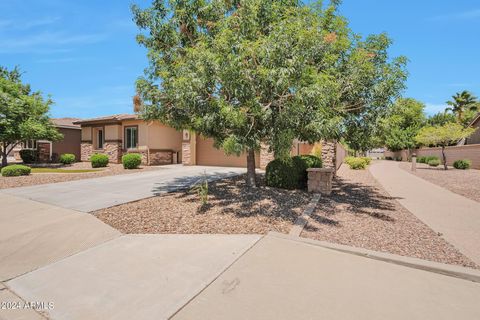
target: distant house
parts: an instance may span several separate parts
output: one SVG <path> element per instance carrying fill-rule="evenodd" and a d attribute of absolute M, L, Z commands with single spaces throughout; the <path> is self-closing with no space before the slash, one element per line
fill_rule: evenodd
<path fill-rule="evenodd" d="M 477 114 L 477 115 L 472 121 L 469 126 L 477 129 L 471 136 L 465 139 L 465 145 L 478 144 L 480 144 L 480 113 Z"/>
<path fill-rule="evenodd" d="M 61 154 L 70 153 L 75 155 L 77 160 L 80 160 L 81 152 L 81 129 L 80 125 L 73 123 L 81 119 L 76 118 L 56 118 L 51 120 L 57 129 L 63 136 L 62 140 L 54 142 L 46 140 L 32 140 L 24 141 L 17 145 L 12 152 L 16 160 L 20 160 L 20 150 L 25 149 L 33 149 L 38 150 L 39 161 L 42 162 L 56 161 Z"/>
<path fill-rule="evenodd" d="M 114 115 L 76 121 L 74 123 L 81 126 L 81 161 L 89 161 L 91 155 L 95 153 L 107 154 L 111 163 L 120 163 L 122 155 L 128 153 L 138 153 L 142 155 L 142 165 L 160 165 L 181 163 L 187 165 L 223 166 L 234 167 L 247 167 L 246 154 L 237 155 L 226 155 L 223 150 L 215 148 L 213 139 L 203 137 L 187 130 L 177 130 L 158 121 L 145 121 L 135 114 L 118 114 Z M 336 143 L 323 142 L 322 150 L 325 165 L 329 167 L 335 167 L 336 155 Z M 256 154 L 255 159 L 257 168 L 264 168 L 273 159 L 273 155 L 269 151 L 267 146 L 263 146 Z M 308 144 L 296 141 L 292 147 L 291 155 L 304 154 L 309 154 L 313 146 Z"/>

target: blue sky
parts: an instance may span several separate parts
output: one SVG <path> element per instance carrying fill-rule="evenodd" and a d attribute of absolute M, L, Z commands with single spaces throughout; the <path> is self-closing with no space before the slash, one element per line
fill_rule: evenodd
<path fill-rule="evenodd" d="M 137 30 L 131 19 L 129 7 L 132 2 L 120 0 L 110 1 L 87 0 L 79 1 L 53 0 L 1 0 L 0 5 L 0 65 L 11 68 L 17 64 L 25 72 L 24 79 L 35 89 L 52 95 L 55 102 L 52 112 L 53 117 L 71 116 L 84 118 L 117 113 L 132 113 L 131 98 L 134 93 L 134 82 L 147 65 L 144 49 L 136 44 L 135 37 Z M 455 92 L 466 89 L 480 96 L 480 2 L 476 0 L 436 1 L 432 0 L 426 1 L 344 0 L 340 11 L 349 19 L 352 30 L 363 35 L 385 31 L 393 38 L 394 44 L 391 51 L 392 55 L 406 55 L 410 61 L 408 67 L 410 75 L 407 83 L 408 87 L 404 95 L 418 99 L 426 103 L 429 114 L 444 109 L 444 103 Z M 150 1 L 138 0 L 134 3 L 146 6 Z"/>

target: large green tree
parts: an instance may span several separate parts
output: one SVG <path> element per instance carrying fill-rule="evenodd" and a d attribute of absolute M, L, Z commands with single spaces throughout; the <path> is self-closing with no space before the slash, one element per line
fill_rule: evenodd
<path fill-rule="evenodd" d="M 426 124 L 426 118 L 424 111 L 425 105 L 421 102 L 411 98 L 400 98 L 395 103 L 388 114 L 381 122 L 383 138 L 384 143 L 389 150 L 396 151 L 415 148 L 417 144 L 415 137 L 420 129 Z"/>
<path fill-rule="evenodd" d="M 442 151 L 442 158 L 445 170 L 448 169 L 446 156 L 445 152 L 445 148 L 450 145 L 459 141 L 460 140 L 468 137 L 475 132 L 476 128 L 465 128 L 461 125 L 457 123 L 448 123 L 444 125 L 435 127 L 431 126 L 424 127 L 420 130 L 415 138 L 417 142 L 423 145 L 430 146 L 440 146 Z"/>
<path fill-rule="evenodd" d="M 479 106 L 479 102 L 477 98 L 468 91 L 464 91 L 457 93 L 451 98 L 453 99 L 446 102 L 450 107 L 446 108 L 446 111 L 450 111 L 457 116 L 458 123 L 462 124 L 464 120 L 465 113 L 470 113 L 477 111 Z"/>
<path fill-rule="evenodd" d="M 247 185 L 255 186 L 255 152 L 265 142 L 278 158 L 287 157 L 294 139 L 311 142 L 326 138 L 338 138 L 345 127 L 344 120 L 350 117 L 359 119 L 390 104 L 404 87 L 406 58 L 390 59 L 387 51 L 392 41 L 384 34 L 373 35 L 363 39 L 349 30 L 346 19 L 336 13 L 339 1 L 332 1 L 326 8 L 317 3 L 309 7 L 296 0 L 215 0 L 165 1 L 155 0 L 149 8 L 132 7 L 135 22 L 143 32 L 137 36 L 137 41 L 148 49 L 149 66 L 137 83 L 137 90 L 145 105 L 143 115 L 145 119 L 159 119 L 179 129 L 188 129 L 214 139 L 216 146 L 223 148 L 227 154 L 247 152 Z"/>
<path fill-rule="evenodd" d="M 2 166 L 7 165 L 7 155 L 17 144 L 24 140 L 37 139 L 41 139 L 56 140 L 61 138 L 62 136 L 51 123 L 48 114 L 52 100 L 43 98 L 40 92 L 33 92 L 28 84 L 23 84 L 21 80 L 21 72 L 16 68 L 9 70 L 0 66 L 0 138 L 1 146 Z"/>

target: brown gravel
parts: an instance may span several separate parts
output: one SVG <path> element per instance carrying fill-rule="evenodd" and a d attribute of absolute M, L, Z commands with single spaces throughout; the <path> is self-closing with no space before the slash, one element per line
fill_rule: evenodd
<path fill-rule="evenodd" d="M 411 172 L 411 163 L 403 162 L 399 164 L 401 168 L 430 182 L 453 192 L 475 201 L 480 202 L 480 170 L 471 169 L 467 170 L 460 170 L 449 167 L 449 170 L 444 171 L 443 167 L 433 167 L 423 164 L 418 163 L 416 172 Z"/>
<path fill-rule="evenodd" d="M 288 233 L 298 215 L 300 215 L 310 199 L 310 195 L 304 191 L 291 191 L 265 187 L 262 175 L 258 175 L 257 179 L 260 186 L 256 189 L 250 189 L 245 186 L 245 175 L 221 180 L 209 184 L 209 200 L 207 205 L 202 207 L 197 195 L 183 191 L 168 194 L 101 210 L 94 213 L 100 220 L 125 233 L 173 233 L 196 234 L 201 233 L 234 234 L 264 234 L 271 230 L 279 232 Z"/>
<path fill-rule="evenodd" d="M 342 166 L 339 171 L 338 176 L 334 184 L 334 190 L 331 196 L 323 196 L 301 236 L 309 238 L 373 250 L 414 257 L 444 263 L 460 265 L 475 268 L 479 268 L 476 265 L 402 206 L 384 190 L 367 170 L 351 170 L 346 166 Z"/>
<path fill-rule="evenodd" d="M 28 176 L 12 177 L 2 177 L 0 174 L 0 189 L 19 187 L 43 184 L 69 181 L 115 175 L 124 174 L 136 173 L 149 170 L 158 170 L 162 167 L 155 167 L 149 166 L 141 167 L 138 169 L 128 170 L 124 169 L 122 164 L 109 164 L 107 168 L 99 169 L 99 172 L 79 173 L 35 173 Z M 69 166 L 59 167 L 62 169 L 92 169 L 90 162 L 78 162 Z"/>

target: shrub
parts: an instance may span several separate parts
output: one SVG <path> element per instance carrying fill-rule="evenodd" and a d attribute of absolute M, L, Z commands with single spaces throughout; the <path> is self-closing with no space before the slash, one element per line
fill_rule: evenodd
<path fill-rule="evenodd" d="M 141 163 L 142 159 L 141 155 L 137 153 L 130 153 L 122 156 L 122 163 L 124 168 L 127 169 L 134 169 L 138 168 Z"/>
<path fill-rule="evenodd" d="M 27 166 L 21 165 L 10 165 L 1 169 L 1 175 L 5 177 L 18 176 L 29 175 L 31 172 L 31 168 Z"/>
<path fill-rule="evenodd" d="M 424 156 L 421 156 L 417 157 L 417 163 L 426 163 L 426 157 Z"/>
<path fill-rule="evenodd" d="M 103 154 L 93 154 L 90 158 L 92 168 L 106 167 L 108 165 L 109 161 L 109 159 L 107 155 Z"/>
<path fill-rule="evenodd" d="M 70 154 L 68 153 L 66 154 L 62 154 L 59 158 L 59 162 L 66 165 L 69 164 L 71 164 L 75 162 L 76 158 L 74 154 Z"/>
<path fill-rule="evenodd" d="M 348 156 L 344 158 L 344 163 L 345 163 L 349 165 L 352 160 L 356 158 L 355 157 L 349 156 Z"/>
<path fill-rule="evenodd" d="M 402 157 L 397 157 L 396 156 L 395 161 L 402 161 Z"/>
<path fill-rule="evenodd" d="M 19 151 L 20 155 L 20 156 L 23 162 L 27 164 L 36 162 L 38 158 L 38 151 L 33 149 L 23 149 Z"/>
<path fill-rule="evenodd" d="M 288 189 L 299 189 L 307 187 L 308 174 L 306 170 L 309 168 L 322 168 L 322 162 L 320 158 L 310 155 L 303 155 L 301 156 L 295 156 L 286 160 L 280 159 L 276 159 L 267 164 L 265 177 L 267 186 Z"/>
<path fill-rule="evenodd" d="M 366 168 L 367 166 L 367 162 L 362 158 L 352 158 L 348 163 L 350 169 L 357 170 L 362 170 Z"/>
<path fill-rule="evenodd" d="M 391 160 L 389 161 L 393 160 L 393 157 L 388 156 L 384 158 L 386 159 L 384 160 Z"/>
<path fill-rule="evenodd" d="M 432 159 L 428 161 L 428 165 L 434 167 L 436 167 L 440 165 L 440 160 L 436 159 Z"/>
<path fill-rule="evenodd" d="M 425 163 L 427 163 L 427 164 L 432 160 L 438 160 L 440 159 L 436 156 L 426 156 L 425 159 Z"/>
<path fill-rule="evenodd" d="M 454 168 L 463 170 L 468 169 L 469 169 L 471 165 L 471 161 L 467 159 L 462 159 L 460 160 L 456 160 L 453 164 Z"/>
<path fill-rule="evenodd" d="M 361 157 L 361 159 L 363 159 L 366 163 L 367 166 L 371 164 L 372 158 L 368 157 Z"/>

